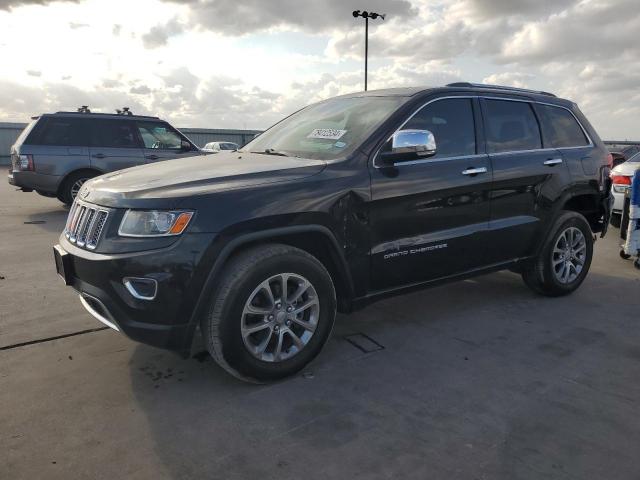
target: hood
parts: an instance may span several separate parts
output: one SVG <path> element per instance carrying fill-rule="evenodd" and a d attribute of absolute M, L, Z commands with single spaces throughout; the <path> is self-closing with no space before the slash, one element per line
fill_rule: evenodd
<path fill-rule="evenodd" d="M 297 180 L 319 173 L 326 165 L 325 161 L 270 155 L 235 152 L 222 152 L 211 155 L 201 155 L 159 162 L 118 171 L 100 176 L 86 183 L 79 193 L 81 199 L 96 204 L 115 207 L 124 206 L 132 201 L 141 201 L 159 199 L 173 199 L 265 184 Z"/>
<path fill-rule="evenodd" d="M 612 171 L 613 174 L 620 175 L 625 175 L 632 176 L 640 167 L 640 162 L 629 162 L 627 161 L 615 167 Z"/>

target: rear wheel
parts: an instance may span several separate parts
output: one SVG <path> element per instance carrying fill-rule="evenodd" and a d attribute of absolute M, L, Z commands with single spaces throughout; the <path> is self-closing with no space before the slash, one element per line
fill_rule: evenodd
<path fill-rule="evenodd" d="M 617 213 L 613 213 L 611 214 L 610 223 L 611 225 L 616 228 L 620 228 L 621 227 L 622 215 Z"/>
<path fill-rule="evenodd" d="M 589 224 L 583 216 L 575 212 L 564 212 L 556 221 L 546 241 L 540 254 L 531 265 L 524 269 L 522 276 L 526 285 L 536 292 L 548 296 L 560 296 L 569 294 L 576 290 L 584 280 L 589 270 L 593 253 L 593 236 Z"/>
<path fill-rule="evenodd" d="M 71 174 L 64 180 L 58 192 L 57 197 L 59 200 L 67 205 L 71 205 L 75 199 L 81 188 L 86 181 L 98 175 L 98 173 L 87 171 L 80 171 Z"/>
<path fill-rule="evenodd" d="M 37 193 L 42 196 L 50 198 L 55 197 L 56 197 L 56 194 L 51 192 L 47 192 L 39 190 L 36 190 Z"/>
<path fill-rule="evenodd" d="M 330 276 L 322 263 L 305 251 L 286 245 L 272 244 L 252 248 L 238 255 L 228 264 L 212 299 L 208 314 L 202 321 L 202 332 L 208 350 L 219 365 L 235 376 L 245 381 L 262 382 L 280 379 L 298 372 L 318 354 L 329 337 L 335 319 L 336 303 L 334 287 Z"/>

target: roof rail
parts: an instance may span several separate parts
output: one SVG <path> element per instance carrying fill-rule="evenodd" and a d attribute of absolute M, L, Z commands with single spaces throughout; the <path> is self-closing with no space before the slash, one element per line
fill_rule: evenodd
<path fill-rule="evenodd" d="M 445 85 L 448 87 L 456 87 L 477 88 L 481 88 L 501 90 L 528 93 L 539 94 L 549 96 L 556 97 L 556 95 L 552 93 L 544 91 L 540 91 L 522 88 L 496 85 L 465 82 L 455 82 Z"/>
<path fill-rule="evenodd" d="M 88 113 L 94 116 L 109 116 L 113 117 L 120 116 L 134 116 L 137 118 L 160 119 L 156 116 L 140 115 L 135 115 L 130 111 L 125 112 L 121 110 L 120 113 L 116 113 L 100 112 L 82 111 L 81 112 L 79 108 L 77 111 L 58 111 L 54 114 L 67 114 Z"/>

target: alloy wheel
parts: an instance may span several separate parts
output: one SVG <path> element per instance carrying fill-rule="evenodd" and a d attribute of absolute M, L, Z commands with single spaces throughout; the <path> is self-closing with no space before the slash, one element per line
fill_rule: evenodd
<path fill-rule="evenodd" d="M 83 178 L 76 180 L 71 187 L 70 191 L 72 200 L 76 200 L 75 199 L 84 183 L 89 179 L 86 178 Z"/>
<path fill-rule="evenodd" d="M 300 275 L 292 273 L 280 273 L 269 278 L 256 287 L 247 300 L 242 313 L 241 330 L 244 345 L 255 358 L 267 362 L 280 362 L 291 358 L 301 352 L 314 335 L 318 323 L 320 308 L 318 296 L 315 288 L 307 279 Z"/>
<path fill-rule="evenodd" d="M 582 271 L 586 258 L 586 240 L 584 235 L 577 227 L 569 227 L 560 234 L 554 246 L 552 254 L 552 265 L 554 274 L 557 280 L 563 284 L 569 284 L 576 280 Z"/>

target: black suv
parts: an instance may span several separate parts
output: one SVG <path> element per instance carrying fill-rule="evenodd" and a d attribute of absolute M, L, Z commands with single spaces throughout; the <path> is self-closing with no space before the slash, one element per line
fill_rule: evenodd
<path fill-rule="evenodd" d="M 608 176 L 611 159 L 601 140 L 574 103 L 544 92 L 460 83 L 440 88 L 392 89 L 347 95 L 316 103 L 290 115 L 237 152 L 221 152 L 213 158 L 169 161 L 104 175 L 86 183 L 78 195 L 54 253 L 59 274 L 78 292 L 85 308 L 102 322 L 138 341 L 188 354 L 198 330 L 214 360 L 235 376 L 246 380 L 267 381 L 294 374 L 318 354 L 331 332 L 336 312 L 349 312 L 388 295 L 503 269 L 519 271 L 530 288 L 544 295 L 566 295 L 578 288 L 588 273 L 593 251 L 594 233 L 606 230 L 610 206 Z"/>
<path fill-rule="evenodd" d="M 33 117 L 31 122 L 20 135 L 11 149 L 11 163 L 7 182 L 28 192 L 34 190 L 43 196 L 56 197 L 64 203 L 70 205 L 85 181 L 101 174 L 147 163 L 193 155 L 201 153 L 197 146 L 181 133 L 166 122 L 156 117 L 133 115 L 126 107 L 115 114 L 93 113 L 84 105 L 75 112 L 60 112 Z"/>

